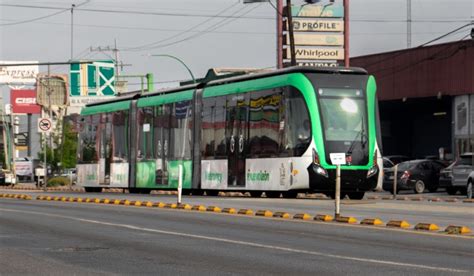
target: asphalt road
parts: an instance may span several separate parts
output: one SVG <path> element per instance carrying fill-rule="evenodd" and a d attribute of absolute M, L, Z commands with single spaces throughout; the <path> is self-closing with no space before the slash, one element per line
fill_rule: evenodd
<path fill-rule="evenodd" d="M 156 208 L 145 208 L 110 205 L 82 204 L 32 200 L 28 201 L 0 198 L 0 275 L 19 274 L 52 275 L 164 274 L 199 275 L 246 274 L 250 275 L 299 274 L 403 275 L 472 275 L 474 271 L 474 237 L 452 236 L 336 224 L 260 218 L 203 212 L 195 212 Z"/>
<path fill-rule="evenodd" d="M 413 226 L 419 223 L 433 223 L 444 229 L 450 225 L 466 226 L 474 231 L 474 203 L 452 202 L 445 202 L 390 200 L 341 200 L 341 214 L 345 216 L 351 216 L 360 221 L 366 218 L 378 218 L 385 222 L 392 220 L 405 220 Z M 256 210 L 266 209 L 274 212 L 278 211 L 287 212 L 291 214 L 306 213 L 311 215 L 322 214 L 334 215 L 334 200 L 308 199 L 279 199 L 240 197 L 231 197 L 183 196 L 182 202 L 193 205 L 216 206 L 223 208 L 249 209 Z M 114 193 L 97 193 L 39 192 L 0 190 L 0 192 L 30 194 L 35 197 L 39 195 L 86 197 L 117 199 L 125 199 L 170 203 L 176 203 L 177 197 L 173 195 L 145 195 Z M 426 197 L 438 197 L 443 195 L 439 194 L 435 196 L 431 195 Z"/>

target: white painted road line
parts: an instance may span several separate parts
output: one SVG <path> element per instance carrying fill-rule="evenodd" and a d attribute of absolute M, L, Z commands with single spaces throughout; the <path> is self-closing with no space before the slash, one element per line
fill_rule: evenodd
<path fill-rule="evenodd" d="M 109 226 L 154 233 L 198 239 L 205 240 L 217 241 L 230 244 L 234 244 L 255 247 L 276 250 L 295 253 L 345 260 L 367 263 L 405 267 L 428 270 L 442 271 L 456 273 L 466 273 L 471 271 L 457 269 L 422 265 L 379 260 L 375 259 L 353 257 L 340 255 L 330 254 L 314 251 L 303 250 L 277 246 L 268 245 L 257 243 L 207 236 L 176 232 L 147 228 L 139 227 L 131 225 L 106 222 L 60 215 L 30 211 L 24 211 L 0 208 L 0 210 L 7 212 L 12 212 L 39 215 L 59 218 L 72 220 L 89 223 Z"/>

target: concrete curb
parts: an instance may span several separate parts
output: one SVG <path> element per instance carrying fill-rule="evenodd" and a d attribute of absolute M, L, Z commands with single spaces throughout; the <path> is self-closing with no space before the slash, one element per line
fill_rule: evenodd
<path fill-rule="evenodd" d="M 30 200 L 34 199 L 29 195 L 21 194 L 6 194 L 2 193 L 1 195 L 0 193 L 0 198 L 6 198 L 19 199 L 26 200 Z"/>
<path fill-rule="evenodd" d="M 175 209 L 191 211 L 221 213 L 239 215 L 274 218 L 275 219 L 288 219 L 310 221 L 310 220 L 322 222 L 335 222 L 351 224 L 357 224 L 357 219 L 353 217 L 341 216 L 335 219 L 330 215 L 322 214 L 318 214 L 314 216 L 304 213 L 300 213 L 293 215 L 286 212 L 273 212 L 269 210 L 259 210 L 255 213 L 250 209 L 237 209 L 229 207 L 223 208 L 216 206 L 210 206 L 182 204 L 144 201 L 131 201 L 127 199 L 90 198 L 72 197 L 66 197 L 38 195 L 35 200 L 56 201 L 78 203 L 89 203 L 115 205 L 120 205 L 136 207 L 159 208 Z M 437 232 L 453 235 L 462 235 L 471 233 L 471 228 L 464 226 L 449 225 L 444 231 Z M 428 223 L 417 223 L 411 230 L 422 231 L 436 232 L 440 229 L 436 224 Z M 392 220 L 385 224 L 386 228 L 397 228 L 410 230 L 410 225 L 407 221 L 401 220 Z M 377 218 L 365 218 L 360 223 L 361 226 L 385 226 L 383 221 Z M 31 196 L 18 194 L 0 194 L 0 198 L 32 199 Z"/>

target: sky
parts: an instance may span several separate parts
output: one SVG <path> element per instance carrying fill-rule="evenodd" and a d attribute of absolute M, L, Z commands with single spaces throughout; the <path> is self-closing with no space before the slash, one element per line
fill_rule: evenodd
<path fill-rule="evenodd" d="M 76 0 L 0 0 L 0 60 L 24 61 L 37 60 L 41 62 L 68 61 L 71 57 L 71 17 L 70 6 L 75 3 L 73 30 L 73 59 L 110 59 L 112 52 L 89 51 L 91 47 L 113 47 L 117 43 L 119 58 L 124 65 L 122 74 L 140 74 L 153 73 L 158 87 L 176 86 L 176 80 L 189 79 L 189 74 L 181 64 L 169 58 L 149 56 L 153 54 L 168 54 L 178 57 L 186 63 L 196 77 L 204 76 L 208 69 L 214 67 L 274 68 L 276 64 L 276 11 L 270 3 L 243 4 L 241 0 Z M 407 48 L 407 0 L 350 0 L 350 56 L 358 56 Z M 474 20 L 474 0 L 412 0 L 412 46 L 420 45 Z M 456 41 L 469 34 L 471 26 L 436 42 Z M 68 73 L 68 66 L 52 66 L 52 73 Z M 140 83 L 140 79 L 132 78 L 129 84 Z M 29 7 L 12 7 L 3 5 L 24 5 Z M 293 4 L 302 4 L 301 0 L 292 0 Z M 44 72 L 48 69 L 43 65 L 39 72 Z"/>

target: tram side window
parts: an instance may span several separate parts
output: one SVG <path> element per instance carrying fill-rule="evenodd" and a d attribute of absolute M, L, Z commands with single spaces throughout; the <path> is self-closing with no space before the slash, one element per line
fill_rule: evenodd
<path fill-rule="evenodd" d="M 170 105 L 162 105 L 154 107 L 154 121 L 153 128 L 154 126 L 153 138 L 153 142 L 155 150 L 155 157 L 159 159 L 166 158 L 169 154 L 169 146 L 171 118 Z"/>
<path fill-rule="evenodd" d="M 203 101 L 202 123 L 201 142 L 201 151 L 203 159 L 218 159 L 227 158 L 226 124 L 226 96 L 218 96 L 220 97 L 204 98 Z"/>
<path fill-rule="evenodd" d="M 115 162 L 127 162 L 128 158 L 128 115 L 128 111 L 117 111 L 113 113 L 113 143 L 114 147 L 113 160 Z"/>
<path fill-rule="evenodd" d="M 285 102 L 286 118 L 284 124 L 284 136 L 285 140 L 283 150 L 282 148 L 282 153 L 292 156 L 301 156 L 307 149 L 311 141 L 311 123 L 309 117 L 309 112 L 302 94 L 296 88 L 288 88 L 285 93 Z"/>
<path fill-rule="evenodd" d="M 281 106 L 283 94 L 281 88 L 276 88 L 276 89 L 252 92 L 250 96 L 249 141 L 249 154 L 251 158 L 260 157 L 260 158 L 269 157 L 277 157 L 279 154 L 282 136 L 280 134 L 280 121 L 283 114 L 283 110 Z"/>
<path fill-rule="evenodd" d="M 182 101 L 172 104 L 173 109 L 171 119 L 172 117 L 172 129 L 171 133 L 172 137 L 170 140 L 171 144 L 170 153 L 172 154 L 169 156 L 175 159 L 180 159 L 184 157 L 184 159 L 191 159 L 191 149 L 192 143 L 191 139 L 192 135 L 192 110 L 191 101 Z"/>
<path fill-rule="evenodd" d="M 79 154 L 79 159 L 80 163 L 88 164 L 89 163 L 97 163 L 98 159 L 97 152 L 97 144 L 98 146 L 97 134 L 99 123 L 99 115 L 88 116 L 84 117 L 82 123 L 83 127 L 80 133 Z"/>
<path fill-rule="evenodd" d="M 215 153 L 215 141 L 214 137 L 215 133 L 214 125 L 215 121 L 215 114 L 216 110 L 215 105 L 215 98 L 206 98 L 203 100 L 202 117 L 201 144 L 201 153 L 203 159 L 213 158 Z"/>
<path fill-rule="evenodd" d="M 154 159 L 153 138 L 153 126 L 154 108 L 150 107 L 139 108 L 138 113 L 138 159 Z"/>
<path fill-rule="evenodd" d="M 102 114 L 100 120 L 99 132 L 100 136 L 99 141 L 100 139 L 99 148 L 100 158 L 106 159 L 109 163 L 112 156 L 112 120 L 113 114 L 109 113 L 105 114 Z"/>

